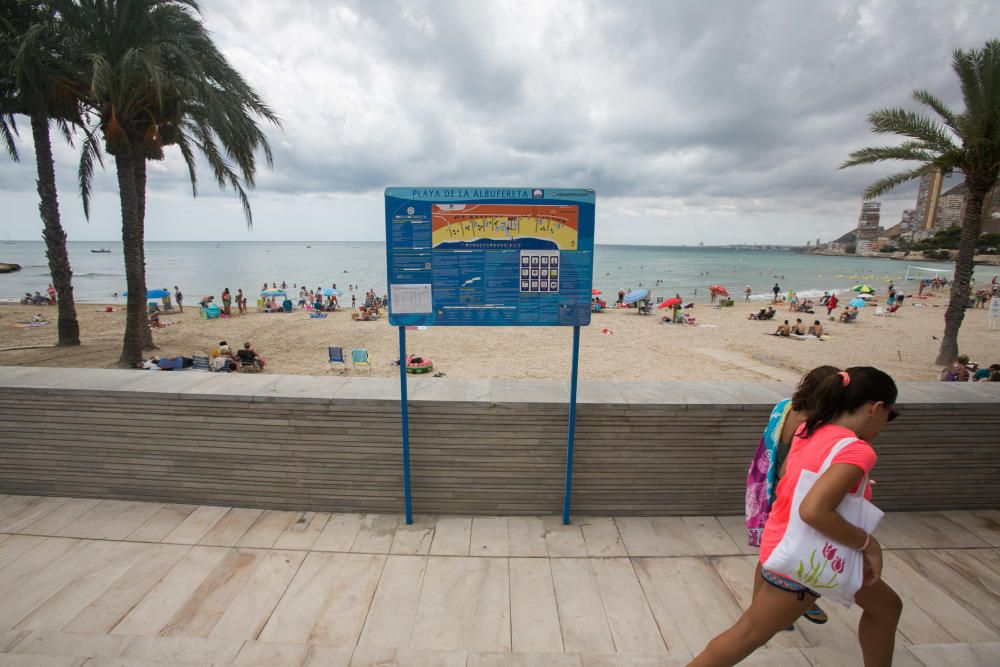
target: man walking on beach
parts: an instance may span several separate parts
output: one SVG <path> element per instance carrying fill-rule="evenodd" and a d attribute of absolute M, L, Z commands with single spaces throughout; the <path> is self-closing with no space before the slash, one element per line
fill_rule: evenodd
<path fill-rule="evenodd" d="M 750 285 L 747 285 L 744 290 L 745 296 L 745 303 L 748 303 L 751 295 L 752 293 L 752 289 Z"/>
<path fill-rule="evenodd" d="M 246 314 L 245 309 L 245 301 L 243 293 L 241 288 L 239 288 L 236 295 L 236 300 L 238 311 L 238 313 L 242 315 Z"/>
<path fill-rule="evenodd" d="M 183 313 L 183 308 L 182 304 L 183 296 L 182 292 L 179 289 L 175 284 L 174 288 L 175 292 L 174 297 L 179 309 L 179 313 Z"/>
<path fill-rule="evenodd" d="M 780 292 L 780 288 L 778 283 L 775 283 L 775 284 L 772 289 L 773 294 L 773 298 L 772 303 L 777 303 L 778 299 L 778 296 Z"/>

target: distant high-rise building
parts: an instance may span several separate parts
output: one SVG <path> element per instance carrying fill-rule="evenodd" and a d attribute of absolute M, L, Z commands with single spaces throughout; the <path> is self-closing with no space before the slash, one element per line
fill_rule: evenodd
<path fill-rule="evenodd" d="M 963 184 L 954 187 L 942 194 L 939 199 L 936 218 L 934 224 L 933 229 L 938 230 L 961 224 L 968 192 L 967 188 Z"/>
<path fill-rule="evenodd" d="M 821 243 L 819 236 L 816 240 L 816 244 L 815 242 L 816 247 L 818 247 L 822 244 Z"/>
<path fill-rule="evenodd" d="M 904 209 L 902 213 L 899 227 L 900 233 L 909 233 L 915 230 L 916 209 Z"/>
<path fill-rule="evenodd" d="M 941 170 L 936 170 L 930 174 L 923 176 L 920 181 L 916 205 L 915 223 L 919 230 L 930 230 L 934 228 L 938 210 L 938 202 L 941 192 L 943 177 Z"/>
<path fill-rule="evenodd" d="M 856 252 L 862 254 L 878 250 L 878 240 L 880 233 L 880 210 L 881 206 L 880 202 L 864 202 L 862 206 L 857 228 L 857 239 Z"/>

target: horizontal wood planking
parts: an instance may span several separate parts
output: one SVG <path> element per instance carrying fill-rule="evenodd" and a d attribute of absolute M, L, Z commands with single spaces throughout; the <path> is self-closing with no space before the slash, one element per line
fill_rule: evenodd
<path fill-rule="evenodd" d="M 383 400 L 295 401 L 285 397 L 228 398 L 213 394 L 181 393 L 166 397 L 148 392 L 2 386 L 0 381 L 0 493 L 153 500 L 167 502 L 344 512 L 400 512 L 402 505 L 400 417 L 397 407 Z M 577 515 L 664 515 L 741 514 L 746 470 L 770 409 L 770 393 L 761 392 L 761 400 L 741 405 L 587 403 L 578 409 L 575 450 L 573 508 Z M 429 400 L 410 402 L 410 436 L 414 510 L 425 514 L 555 514 L 561 511 L 566 441 L 566 404 Z M 930 402 L 906 404 L 905 417 L 888 428 L 876 444 L 880 459 L 874 474 L 878 504 L 885 510 L 976 509 L 1000 506 L 1000 416 L 996 401 Z M 705 384 L 698 382 L 698 395 L 705 395 Z"/>

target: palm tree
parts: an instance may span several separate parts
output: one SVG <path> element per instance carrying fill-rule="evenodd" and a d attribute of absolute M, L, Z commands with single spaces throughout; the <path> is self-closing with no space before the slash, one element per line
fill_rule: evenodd
<path fill-rule="evenodd" d="M 945 314 L 945 330 L 935 364 L 948 365 L 958 354 L 958 334 L 969 297 L 975 250 L 980 233 L 984 198 L 996 184 L 1000 170 L 1000 40 L 991 40 L 981 49 L 955 50 L 951 64 L 959 80 L 964 106 L 960 112 L 952 111 L 937 97 L 925 90 L 914 90 L 913 99 L 934 111 L 937 119 L 898 108 L 877 110 L 868 116 L 873 133 L 899 135 L 908 139 L 899 145 L 864 148 L 852 153 L 840 168 L 897 160 L 917 163 L 913 168 L 881 179 L 871 184 L 864 192 L 865 199 L 874 199 L 901 184 L 939 170 L 945 173 L 962 172 L 968 192 L 949 304 Z"/>
<path fill-rule="evenodd" d="M 0 15 L 0 137 L 13 160 L 20 160 L 13 137 L 17 132 L 14 114 L 22 114 L 29 117 L 35 147 L 40 214 L 52 283 L 58 293 L 58 346 L 80 345 L 79 330 L 72 285 L 72 272 L 67 250 L 65 232 L 61 224 L 49 128 L 52 120 L 71 142 L 70 125 L 83 126 L 80 104 L 67 63 L 56 16 L 42 4 L 22 0 L 4 3 Z M 92 154 L 88 158 L 92 162 L 96 155 Z"/>
<path fill-rule="evenodd" d="M 122 214 L 122 230 L 128 293 L 126 327 L 120 364 L 131 368 L 154 343 L 146 322 L 144 240 L 146 173 L 146 161 L 164 159 L 164 146 L 177 145 L 189 171 L 193 191 L 196 195 L 195 152 L 203 154 L 221 188 L 230 185 L 240 198 L 248 225 L 253 221 L 245 187 L 253 187 L 256 170 L 256 150 L 261 147 L 270 166 L 272 157 L 267 139 L 255 121 L 258 117 L 278 125 L 277 117 L 216 48 L 197 14 L 197 4 L 192 0 L 54 0 L 61 16 L 73 33 L 75 46 L 88 66 L 82 77 L 88 84 L 88 104 L 107 150 L 115 159 Z M 89 196 L 89 176 L 94 165 L 81 162 L 80 175 L 85 202 Z"/>

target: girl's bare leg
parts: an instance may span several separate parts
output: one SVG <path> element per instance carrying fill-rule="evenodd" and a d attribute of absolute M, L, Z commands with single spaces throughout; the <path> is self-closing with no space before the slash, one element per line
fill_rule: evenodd
<path fill-rule="evenodd" d="M 790 625 L 797 619 L 814 603 L 815 597 L 806 593 L 800 601 L 798 594 L 782 590 L 770 585 L 765 585 L 760 587 L 750 606 L 737 621 L 735 625 L 710 641 L 706 648 L 687 667 L 729 667 L 739 662 L 768 641 L 774 634 Z"/>
<path fill-rule="evenodd" d="M 902 600 L 884 581 L 880 580 L 871 586 L 866 586 L 859 590 L 855 597 L 855 601 L 864 610 L 857 630 L 865 667 L 889 667 L 892 663 L 896 630 L 902 610 Z"/>
<path fill-rule="evenodd" d="M 752 599 L 756 598 L 758 592 L 765 583 L 762 577 L 762 565 L 758 559 L 755 570 Z"/>

